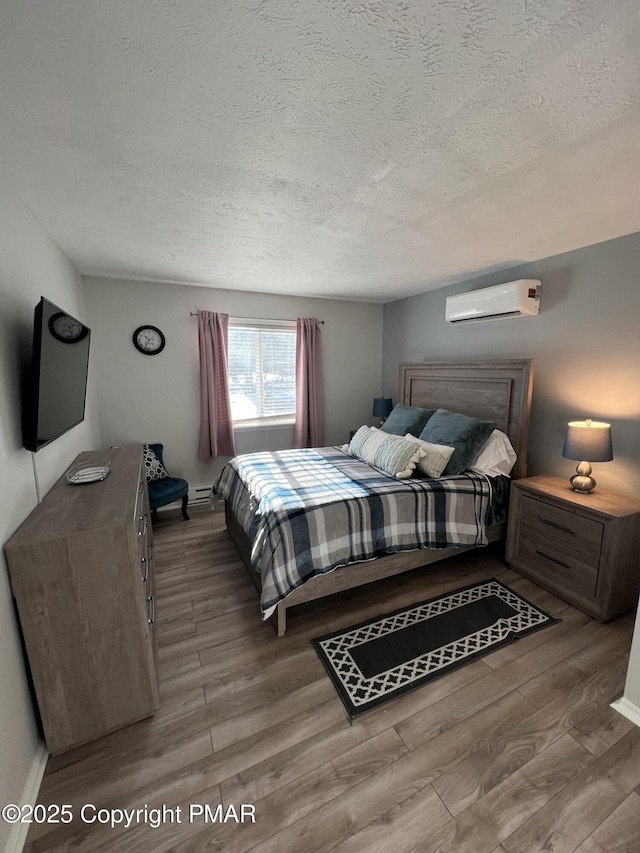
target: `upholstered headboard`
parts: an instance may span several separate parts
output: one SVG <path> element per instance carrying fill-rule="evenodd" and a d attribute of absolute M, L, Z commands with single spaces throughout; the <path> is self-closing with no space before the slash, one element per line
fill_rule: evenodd
<path fill-rule="evenodd" d="M 441 408 L 486 420 L 496 421 L 499 429 L 508 435 L 518 457 L 512 473 L 514 479 L 525 477 L 527 470 L 527 448 L 534 363 L 533 359 L 518 360 L 494 360 L 479 362 L 434 362 L 404 363 L 400 365 L 399 397 L 402 404 L 427 408 Z"/>

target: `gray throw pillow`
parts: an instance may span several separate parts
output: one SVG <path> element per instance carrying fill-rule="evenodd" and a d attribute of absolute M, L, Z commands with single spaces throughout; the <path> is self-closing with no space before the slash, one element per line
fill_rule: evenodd
<path fill-rule="evenodd" d="M 452 475 L 460 473 L 470 467 L 496 427 L 496 423 L 482 420 L 457 413 L 453 413 L 445 409 L 438 409 L 427 422 L 419 437 L 423 441 L 455 447 L 454 452 L 444 470 L 443 475 Z"/>
<path fill-rule="evenodd" d="M 436 410 L 409 406 L 397 404 L 381 428 L 381 430 L 390 434 L 402 436 L 409 434 L 419 437 L 426 424 Z"/>

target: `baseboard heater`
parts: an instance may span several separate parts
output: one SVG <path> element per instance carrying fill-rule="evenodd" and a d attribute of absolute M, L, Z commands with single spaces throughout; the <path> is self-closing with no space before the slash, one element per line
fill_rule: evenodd
<path fill-rule="evenodd" d="M 199 486 L 190 486 L 189 491 L 189 505 L 209 504 L 211 499 L 212 489 L 211 485 L 204 486 L 203 484 Z"/>
<path fill-rule="evenodd" d="M 212 493 L 212 486 L 190 486 L 188 493 L 188 504 L 190 507 L 210 505 Z M 159 513 L 165 510 L 173 509 L 181 507 L 181 500 L 179 500 L 158 508 Z"/>

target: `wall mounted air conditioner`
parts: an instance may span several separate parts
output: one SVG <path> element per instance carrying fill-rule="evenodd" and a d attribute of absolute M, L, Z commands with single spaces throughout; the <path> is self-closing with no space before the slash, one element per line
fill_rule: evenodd
<path fill-rule="evenodd" d="M 446 302 L 446 320 L 453 324 L 460 324 L 516 317 L 534 316 L 538 314 L 540 301 L 540 281 L 526 279 L 447 297 Z"/>

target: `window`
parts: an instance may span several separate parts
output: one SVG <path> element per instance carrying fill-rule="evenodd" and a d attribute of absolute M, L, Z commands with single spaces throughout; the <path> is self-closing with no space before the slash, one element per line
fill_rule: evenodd
<path fill-rule="evenodd" d="M 292 421 L 295 415 L 296 322 L 278 323 L 267 321 L 246 321 L 230 318 L 228 332 L 228 375 L 232 417 L 235 424 L 267 420 L 286 419 Z"/>

